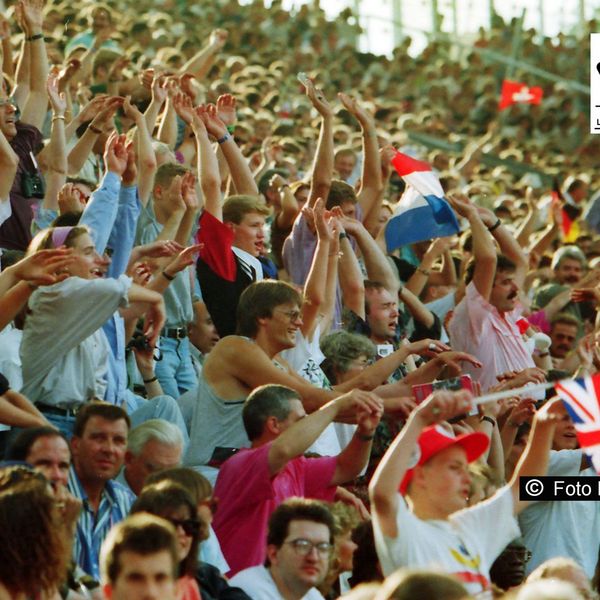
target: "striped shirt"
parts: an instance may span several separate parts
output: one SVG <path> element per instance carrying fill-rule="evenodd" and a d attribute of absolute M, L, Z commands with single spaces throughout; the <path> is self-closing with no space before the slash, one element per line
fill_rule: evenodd
<path fill-rule="evenodd" d="M 133 494 L 122 485 L 112 480 L 108 481 L 105 486 L 97 513 L 95 513 L 88 500 L 87 494 L 83 488 L 72 466 L 69 473 L 68 488 L 69 492 L 82 501 L 82 510 L 77 523 L 73 551 L 73 558 L 82 569 L 99 581 L 100 577 L 99 564 L 99 556 L 102 543 L 111 528 L 126 517 L 135 498 Z"/>

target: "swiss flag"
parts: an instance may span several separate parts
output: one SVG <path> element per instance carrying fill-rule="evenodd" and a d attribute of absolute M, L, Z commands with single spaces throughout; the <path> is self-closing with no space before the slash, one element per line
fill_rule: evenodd
<path fill-rule="evenodd" d="M 504 80 L 502 85 L 500 102 L 499 103 L 499 110 L 502 110 L 514 104 L 520 103 L 533 104 L 540 104 L 543 96 L 543 91 L 541 87 L 528 87 L 525 83 L 507 80 Z"/>

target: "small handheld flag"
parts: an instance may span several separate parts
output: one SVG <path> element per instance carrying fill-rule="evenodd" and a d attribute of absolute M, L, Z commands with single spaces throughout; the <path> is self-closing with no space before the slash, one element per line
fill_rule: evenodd
<path fill-rule="evenodd" d="M 584 452 L 589 456 L 596 471 L 600 474 L 600 374 L 584 378 L 560 381 L 555 386 L 556 392 L 563 401 L 573 421 L 579 443 Z"/>
<path fill-rule="evenodd" d="M 444 197 L 444 193 L 438 179 L 427 163 L 414 159 L 407 155 L 397 152 L 390 162 L 396 171 L 404 180 L 407 186 L 399 202 L 394 215 L 388 223 L 385 232 L 386 245 L 389 253 L 400 246 L 426 240 L 453 235 L 459 232 L 460 228 L 454 212 Z"/>

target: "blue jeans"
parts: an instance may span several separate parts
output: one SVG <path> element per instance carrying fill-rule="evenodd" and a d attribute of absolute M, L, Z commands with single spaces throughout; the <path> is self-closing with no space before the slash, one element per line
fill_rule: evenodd
<path fill-rule="evenodd" d="M 193 366 L 189 349 L 189 338 L 177 339 L 162 337 L 160 339 L 160 350 L 162 354 L 162 360 L 155 363 L 155 373 L 160 383 L 164 393 L 176 399 L 182 394 L 197 385 L 197 377 Z"/>
<path fill-rule="evenodd" d="M 69 439 L 72 438 L 75 421 L 75 416 L 68 415 L 60 415 L 52 413 L 42 411 L 41 412 L 48 421 L 62 433 Z"/>

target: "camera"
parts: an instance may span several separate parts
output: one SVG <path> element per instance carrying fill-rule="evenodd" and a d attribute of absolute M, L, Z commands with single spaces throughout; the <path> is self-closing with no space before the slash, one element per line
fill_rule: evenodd
<path fill-rule="evenodd" d="M 390 355 L 394 352 L 394 348 L 392 344 L 378 344 L 376 348 L 377 354 L 380 358 L 386 357 Z"/>
<path fill-rule="evenodd" d="M 149 341 L 149 338 L 139 331 L 135 331 L 133 335 L 131 340 L 127 345 L 127 349 L 150 350 L 151 348 Z"/>
<path fill-rule="evenodd" d="M 23 196 L 27 198 L 34 198 L 43 199 L 45 194 L 44 184 L 39 174 L 24 172 L 21 180 Z"/>

